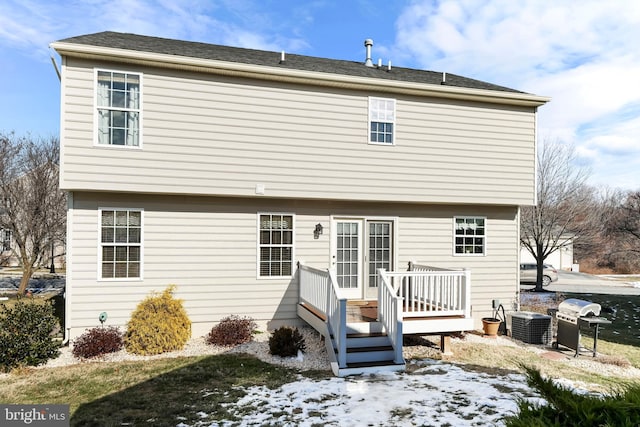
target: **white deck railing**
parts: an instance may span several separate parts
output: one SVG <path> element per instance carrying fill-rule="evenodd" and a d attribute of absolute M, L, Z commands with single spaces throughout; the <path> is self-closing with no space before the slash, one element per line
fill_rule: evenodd
<path fill-rule="evenodd" d="M 378 320 L 386 331 L 394 349 L 394 358 L 396 363 L 403 363 L 402 351 L 403 319 L 425 317 L 458 316 L 471 317 L 470 294 L 470 271 L 466 269 L 457 270 L 440 268 L 410 263 L 408 272 L 388 272 L 382 269 L 377 271 L 380 279 L 378 293 Z M 347 298 L 340 298 L 335 271 L 328 269 L 323 270 L 304 265 L 301 261 L 298 265 L 300 302 L 324 314 L 327 330 L 331 335 L 337 350 L 337 363 L 340 368 L 346 367 L 347 363 L 346 351 L 347 347 Z"/>
<path fill-rule="evenodd" d="M 470 317 L 470 273 L 468 269 L 455 270 L 438 268 L 410 263 L 410 271 L 402 272 L 384 272 L 391 287 L 402 300 L 402 316 L 407 317 L 459 316 Z"/>
<path fill-rule="evenodd" d="M 325 314 L 327 318 L 326 322 L 330 334 L 332 335 L 337 348 L 338 358 L 337 362 L 340 368 L 346 367 L 347 359 L 346 348 L 347 333 L 346 329 L 347 303 L 347 298 L 338 298 L 338 291 L 337 280 L 334 272 L 330 270 L 322 270 L 307 266 L 299 262 L 299 274 L 300 302 L 309 305 Z"/>
<path fill-rule="evenodd" d="M 402 319 L 402 311 L 401 298 L 397 296 L 389 282 L 388 278 L 384 269 L 379 269 L 378 274 L 380 278 L 378 289 L 378 320 L 383 326 L 391 343 L 394 350 L 394 363 L 403 363 L 403 342 Z"/>

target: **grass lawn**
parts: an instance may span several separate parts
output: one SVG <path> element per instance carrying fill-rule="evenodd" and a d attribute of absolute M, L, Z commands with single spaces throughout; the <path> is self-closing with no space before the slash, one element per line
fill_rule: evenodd
<path fill-rule="evenodd" d="M 249 355 L 239 354 L 222 354 L 211 356 L 159 359 L 144 361 L 82 363 L 65 367 L 36 369 L 16 369 L 9 375 L 0 376 L 0 402 L 7 403 L 56 404 L 71 404 L 71 425 L 93 426 L 134 425 L 174 426 L 179 423 L 207 425 L 221 419 L 238 420 L 242 413 L 229 413 L 225 405 L 236 401 L 245 395 L 244 387 L 259 385 L 275 388 L 300 378 L 296 371 L 263 362 Z M 499 346 L 474 342 L 453 342 L 453 355 L 446 358 L 448 362 L 464 364 L 465 369 L 500 374 L 522 370 L 522 364 L 540 369 L 545 375 L 599 385 L 601 390 L 609 391 L 630 380 L 607 374 L 608 365 L 640 367 L 640 347 L 602 342 L 598 346 L 603 353 L 620 357 L 598 363 L 596 368 L 544 359 L 523 347 Z M 332 376 L 330 371 L 304 372 L 307 377 L 322 379 Z"/>
<path fill-rule="evenodd" d="M 576 359 L 572 358 L 573 351 L 566 351 L 569 360 L 557 360 L 547 359 L 534 352 L 526 350 L 524 347 L 498 346 L 473 342 L 461 342 L 453 346 L 453 355 L 445 359 L 454 363 L 462 363 L 475 369 L 485 369 L 490 372 L 504 370 L 504 372 L 522 372 L 523 365 L 538 369 L 543 374 L 552 378 L 562 378 L 587 385 L 591 390 L 606 392 L 614 391 L 621 385 L 638 381 L 638 377 L 630 378 L 620 376 L 615 372 L 630 367 L 640 368 L 640 347 L 607 342 L 598 339 L 598 357 L 594 359 L 590 355 L 583 354 Z M 583 345 L 588 346 L 593 342 L 588 338 L 583 338 Z"/>
<path fill-rule="evenodd" d="M 64 367 L 39 369 L 27 368 L 14 370 L 11 375 L 0 375 L 0 402 L 26 404 L 70 404 L 72 425 L 92 426 L 131 425 L 174 426 L 180 423 L 208 425 L 220 419 L 239 420 L 243 413 L 228 413 L 226 404 L 235 402 L 245 394 L 243 387 L 259 385 L 275 388 L 298 379 L 297 371 L 268 364 L 248 355 L 238 354 L 222 354 L 211 356 L 157 359 L 145 361 L 83 363 Z M 605 355 L 596 366 L 575 364 L 541 358 L 538 354 L 518 346 L 499 346 L 483 343 L 465 341 L 452 343 L 453 356 L 443 357 L 448 362 L 465 364 L 466 369 L 506 373 L 522 370 L 522 365 L 538 368 L 544 375 L 599 385 L 603 391 L 612 390 L 630 380 L 610 373 L 608 368 L 631 366 L 640 369 L 640 347 L 599 340 L 598 351 Z M 326 378 L 332 376 L 329 371 L 302 373 L 313 378 Z M 592 360 L 586 356 L 581 356 L 580 360 Z M 590 344 L 585 336 L 585 346 Z"/>
<path fill-rule="evenodd" d="M 59 368 L 15 370 L 11 375 L 0 377 L 0 402 L 9 403 L 52 404 L 70 404 L 72 425 L 90 426 L 133 425 L 175 426 L 180 422 L 191 423 L 208 421 L 198 413 L 216 414 L 216 418 L 237 419 L 234 415 L 227 413 L 223 404 L 236 401 L 245 394 L 238 386 L 264 385 L 273 388 L 295 380 L 297 375 L 294 371 L 265 363 L 251 356 L 235 354 L 184 358 L 171 358 L 140 362 L 102 363 L 86 363 Z M 328 371 L 320 375 L 330 375 Z"/>

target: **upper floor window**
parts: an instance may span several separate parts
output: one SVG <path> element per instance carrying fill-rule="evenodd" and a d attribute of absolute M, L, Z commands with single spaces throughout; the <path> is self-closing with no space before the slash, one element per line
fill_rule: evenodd
<path fill-rule="evenodd" d="M 396 103 L 395 99 L 369 97 L 369 143 L 394 144 L 395 112 L 395 107 Z"/>
<path fill-rule="evenodd" d="M 97 143 L 101 145 L 140 147 L 141 109 L 141 74 L 98 70 L 97 75 L 96 95 L 97 121 Z"/>
<path fill-rule="evenodd" d="M 258 227 L 259 237 L 259 277 L 272 277 L 291 276 L 293 271 L 293 248 L 294 234 L 293 215 L 287 214 L 260 214 Z"/>
<path fill-rule="evenodd" d="M 454 217 L 454 232 L 455 236 L 454 251 L 454 255 L 485 255 L 486 247 L 486 218 L 482 217 Z"/>
<path fill-rule="evenodd" d="M 137 209 L 100 209 L 100 251 L 101 279 L 124 278 L 141 278 L 142 248 L 142 211 Z"/>

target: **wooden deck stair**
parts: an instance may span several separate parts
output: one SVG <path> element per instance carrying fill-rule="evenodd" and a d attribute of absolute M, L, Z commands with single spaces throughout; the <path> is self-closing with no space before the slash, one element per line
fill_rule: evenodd
<path fill-rule="evenodd" d="M 394 362 L 394 350 L 388 337 L 385 333 L 379 332 L 370 332 L 366 333 L 356 332 L 347 334 L 347 367 L 342 370 L 348 375 L 364 373 L 370 370 L 404 370 L 405 363 L 398 364 Z M 337 348 L 333 351 L 337 353 Z"/>
<path fill-rule="evenodd" d="M 306 321 L 325 336 L 325 340 L 332 364 L 332 368 L 338 376 L 356 375 L 380 371 L 403 371 L 406 367 L 406 363 L 394 363 L 394 351 L 388 336 L 382 330 L 382 325 L 370 316 L 378 309 L 374 302 L 370 304 L 364 304 L 356 302 L 348 305 L 347 342 L 347 366 L 341 368 L 337 366 L 338 352 L 333 337 L 326 328 L 325 322 L 326 318 L 324 314 L 304 304 L 299 305 L 298 314 Z"/>

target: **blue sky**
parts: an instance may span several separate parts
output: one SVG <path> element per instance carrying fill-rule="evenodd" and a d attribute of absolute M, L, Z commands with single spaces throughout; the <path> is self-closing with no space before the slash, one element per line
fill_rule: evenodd
<path fill-rule="evenodd" d="M 373 57 L 399 66 L 454 73 L 553 98 L 539 110 L 539 140 L 557 140 L 574 145 L 579 162 L 591 169 L 590 183 L 596 186 L 640 190 L 640 48 L 640 1 L 622 0 L 461 0 L 445 1 L 423 0 L 102 0 L 3 0 L 0 4 L 0 131 L 41 136 L 57 135 L 59 131 L 59 83 L 50 58 L 49 43 L 68 37 L 108 30 L 237 46 L 348 60 L 364 61 L 364 38 L 374 39 Z"/>

